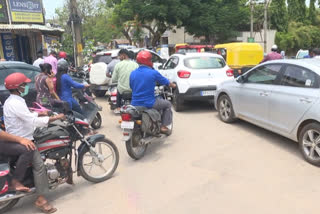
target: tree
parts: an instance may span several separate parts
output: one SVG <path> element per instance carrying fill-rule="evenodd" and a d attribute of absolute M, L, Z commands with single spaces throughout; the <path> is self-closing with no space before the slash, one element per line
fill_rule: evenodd
<path fill-rule="evenodd" d="M 316 24 L 316 16 L 315 1 L 317 0 L 310 0 L 310 3 L 308 13 L 308 19 L 312 25 Z"/>
<path fill-rule="evenodd" d="M 181 3 L 181 0 L 116 0 L 112 0 L 110 6 L 114 7 L 114 11 L 113 15 L 117 24 L 126 23 L 134 23 L 143 28 L 147 29 L 151 33 L 152 37 L 152 45 L 155 46 L 160 42 L 161 37 L 166 30 L 173 28 L 173 26 L 181 26 L 183 18 L 189 15 L 189 8 L 185 5 Z M 129 29 L 124 27 L 122 31 L 126 37 Z M 132 25 L 128 26 L 127 27 L 132 27 Z"/>
<path fill-rule="evenodd" d="M 244 9 L 244 4 L 238 0 L 201 0 L 203 1 L 195 0 L 185 0 L 183 4 L 190 8 L 190 15 L 185 17 L 183 23 L 188 33 L 193 34 L 197 36 L 205 36 L 206 42 L 213 43 L 228 41 L 228 39 L 235 37 L 237 34 L 237 29 L 241 27 L 245 22 L 249 23 L 248 17 L 249 19 L 248 9 Z"/>
<path fill-rule="evenodd" d="M 278 31 L 282 32 L 286 32 L 288 28 L 288 15 L 286 3 L 286 0 L 273 0 L 271 4 L 269 9 L 271 20 L 271 28 L 275 29 Z"/>
<path fill-rule="evenodd" d="M 289 19 L 290 21 L 301 22 L 305 22 L 306 20 L 307 15 L 306 12 L 306 4 L 305 0 L 287 0 L 288 6 L 288 11 Z"/>

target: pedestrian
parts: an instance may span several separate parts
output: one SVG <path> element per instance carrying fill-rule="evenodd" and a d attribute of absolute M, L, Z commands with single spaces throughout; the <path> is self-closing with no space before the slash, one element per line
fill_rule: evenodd
<path fill-rule="evenodd" d="M 113 83 L 117 83 L 117 107 L 114 111 L 114 113 L 118 114 L 120 113 L 122 94 L 125 92 L 131 92 L 130 83 L 130 76 L 131 72 L 139 67 L 139 65 L 135 62 L 130 59 L 130 54 L 128 50 L 126 49 L 121 49 L 118 55 L 121 62 L 117 63 L 114 69 L 114 71 L 112 77 L 112 81 Z"/>
<path fill-rule="evenodd" d="M 39 67 L 40 69 L 40 64 L 44 64 L 43 53 L 42 51 L 38 51 L 37 54 L 37 60 L 34 61 L 33 66 Z"/>
<path fill-rule="evenodd" d="M 277 45 L 273 45 L 271 49 L 271 53 L 267 54 L 264 58 L 260 63 L 262 63 L 268 61 L 280 59 L 283 59 L 281 53 L 280 55 L 277 51 L 278 49 Z"/>
<path fill-rule="evenodd" d="M 54 50 L 52 51 L 51 51 L 49 56 L 44 59 L 44 63 L 48 63 L 52 66 L 52 70 L 55 75 L 56 75 L 57 71 L 57 60 L 56 56 L 57 58 L 57 54 Z"/>
<path fill-rule="evenodd" d="M 320 59 L 320 48 L 314 48 L 313 51 L 314 57 L 312 58 Z"/>

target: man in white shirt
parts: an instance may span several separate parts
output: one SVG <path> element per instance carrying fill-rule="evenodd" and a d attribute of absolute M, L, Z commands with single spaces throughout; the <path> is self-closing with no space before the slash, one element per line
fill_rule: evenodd
<path fill-rule="evenodd" d="M 33 140 L 33 135 L 35 127 L 46 127 L 48 123 L 60 119 L 65 118 L 63 114 L 55 115 L 57 116 L 48 117 L 48 112 L 38 113 L 31 113 L 28 108 L 25 101 L 22 97 L 28 94 L 29 86 L 26 84 L 32 82 L 24 74 L 20 73 L 13 73 L 6 77 L 5 82 L 5 87 L 9 90 L 11 94 L 4 104 L 3 108 L 6 131 L 11 134 L 31 140 Z M 38 150 L 35 150 L 33 156 L 33 160 L 32 164 L 33 168 L 34 180 L 38 197 L 34 205 L 46 213 L 52 213 L 58 210 L 51 205 L 50 205 L 43 195 L 49 191 L 48 181 L 45 166 Z"/>
<path fill-rule="evenodd" d="M 43 54 L 40 50 L 37 54 L 37 60 L 34 61 L 33 66 L 39 67 L 40 69 L 40 64 L 44 64 Z"/>

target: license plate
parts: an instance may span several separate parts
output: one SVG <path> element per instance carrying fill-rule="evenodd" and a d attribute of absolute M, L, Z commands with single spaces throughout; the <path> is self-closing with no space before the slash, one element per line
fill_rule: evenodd
<path fill-rule="evenodd" d="M 115 96 L 111 96 L 111 101 L 116 101 L 117 99 L 117 97 Z"/>
<path fill-rule="evenodd" d="M 134 127 L 134 122 L 132 122 L 122 121 L 121 126 L 122 129 L 133 129 Z"/>
<path fill-rule="evenodd" d="M 215 95 L 215 91 L 201 91 L 201 96 L 214 96 Z"/>

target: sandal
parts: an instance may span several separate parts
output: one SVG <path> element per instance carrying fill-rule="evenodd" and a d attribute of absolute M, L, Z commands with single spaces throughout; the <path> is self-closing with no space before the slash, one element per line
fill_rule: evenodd
<path fill-rule="evenodd" d="M 38 208 L 44 213 L 50 214 L 55 212 L 58 210 L 55 208 L 47 202 L 43 203 L 45 204 L 39 205 L 38 206 L 35 202 L 35 206 Z"/>

